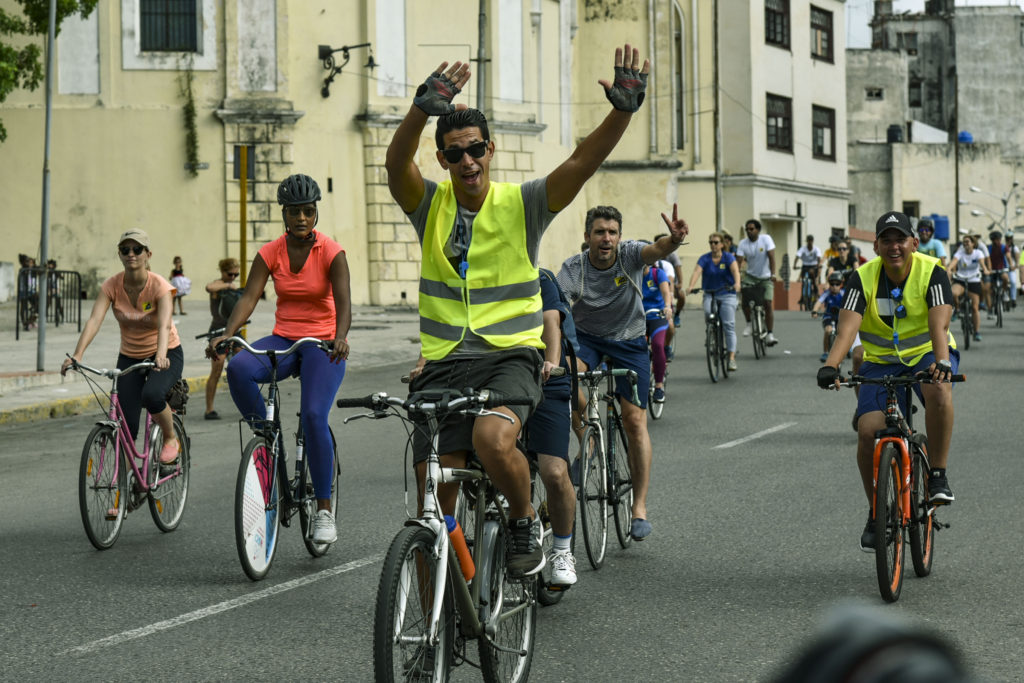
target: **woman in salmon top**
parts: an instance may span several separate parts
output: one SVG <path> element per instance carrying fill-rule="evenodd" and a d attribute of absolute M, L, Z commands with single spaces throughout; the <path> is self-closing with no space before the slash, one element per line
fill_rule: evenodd
<path fill-rule="evenodd" d="M 141 229 L 131 229 L 122 234 L 118 242 L 118 251 L 124 270 L 104 281 L 89 319 L 85 324 L 72 357 L 81 362 L 85 351 L 98 332 L 108 309 L 112 306 L 120 327 L 121 341 L 116 368 L 123 369 L 144 360 L 152 360 L 157 366 L 150 372 L 134 372 L 121 377 L 118 384 L 120 403 L 132 437 L 137 438 L 141 406 L 147 409 L 161 429 L 164 441 L 160 456 L 161 464 L 173 465 L 179 455 L 172 422 L 172 411 L 165 401 L 170 389 L 180 378 L 184 360 L 180 341 L 172 319 L 174 289 L 167 280 L 149 270 L 150 250 L 150 237 Z M 71 359 L 65 359 L 61 369 L 62 376 L 71 365 Z"/>
<path fill-rule="evenodd" d="M 318 221 L 317 203 L 321 198 L 320 188 L 312 178 L 302 174 L 289 176 L 278 187 L 278 202 L 281 206 L 286 234 L 262 247 L 253 261 L 242 296 L 230 315 L 223 337 L 211 340 L 211 350 L 221 339 L 234 335 L 252 313 L 271 276 L 277 298 L 276 323 L 272 334 L 251 344 L 258 349 L 286 349 L 302 336 L 334 341 L 330 355 L 310 344 L 278 363 L 278 377 L 289 377 L 297 372 L 301 379 L 301 417 L 309 466 L 319 509 L 314 519 L 313 542 L 324 544 L 336 542 L 337 534 L 330 500 L 333 468 L 333 447 L 328 425 L 328 415 L 344 376 L 349 349 L 346 338 L 351 322 L 349 274 L 345 253 L 340 245 L 314 229 Z M 260 385 L 269 379 L 270 365 L 264 358 L 241 351 L 228 365 L 227 374 L 231 396 L 245 419 L 265 419 L 266 413 Z"/>

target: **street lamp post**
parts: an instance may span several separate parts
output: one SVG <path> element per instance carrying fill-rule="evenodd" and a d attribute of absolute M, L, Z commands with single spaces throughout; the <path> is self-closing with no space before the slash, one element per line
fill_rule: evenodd
<path fill-rule="evenodd" d="M 1003 209 L 1001 224 L 1004 233 L 1008 229 L 1009 203 L 1020 190 L 1020 183 L 1015 180 L 1007 193 L 1003 195 L 999 195 L 983 190 L 976 186 L 970 186 L 969 190 L 974 193 L 980 193 L 994 198 L 998 200 L 1002 203 Z M 977 216 L 983 215 L 975 209 L 970 214 Z M 1022 212 L 1018 206 L 1016 213 L 1018 215 Z M 993 213 L 981 207 L 987 213 L 994 215 Z"/>

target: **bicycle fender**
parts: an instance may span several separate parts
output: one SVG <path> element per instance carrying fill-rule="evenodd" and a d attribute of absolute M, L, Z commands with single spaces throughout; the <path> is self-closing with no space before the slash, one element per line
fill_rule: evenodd
<path fill-rule="evenodd" d="M 112 420 L 98 420 L 94 423 L 99 426 L 106 426 L 116 431 L 119 427 L 119 422 Z"/>
<path fill-rule="evenodd" d="M 489 601 L 489 595 L 492 573 L 502 568 L 495 568 L 493 548 L 502 538 L 499 533 L 498 522 L 494 520 L 489 520 L 484 522 L 484 529 L 480 535 L 479 556 L 474 558 L 477 568 L 477 574 L 473 581 L 480 581 L 480 622 L 486 624 L 490 617 L 491 605 Z"/>

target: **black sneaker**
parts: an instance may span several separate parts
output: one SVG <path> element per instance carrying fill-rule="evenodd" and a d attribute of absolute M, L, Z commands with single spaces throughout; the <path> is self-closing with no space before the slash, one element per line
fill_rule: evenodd
<path fill-rule="evenodd" d="M 860 549 L 864 552 L 871 553 L 875 553 L 875 543 L 876 535 L 874 525 L 874 521 L 869 510 L 867 521 L 860 540 Z"/>
<path fill-rule="evenodd" d="M 940 476 L 933 474 L 929 477 L 928 487 L 929 491 L 929 502 L 936 504 L 947 504 L 953 502 L 955 498 L 948 484 L 947 478 L 944 474 Z"/>
<path fill-rule="evenodd" d="M 510 552 L 507 562 L 507 569 L 513 576 L 529 576 L 537 573 L 545 566 L 546 560 L 542 547 L 542 528 L 539 516 L 531 520 L 529 517 L 509 520 L 509 528 L 511 544 Z"/>

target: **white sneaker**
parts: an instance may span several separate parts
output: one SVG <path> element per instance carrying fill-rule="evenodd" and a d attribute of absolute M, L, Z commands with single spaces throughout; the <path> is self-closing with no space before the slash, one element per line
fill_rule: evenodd
<path fill-rule="evenodd" d="M 315 515 L 313 521 L 313 532 L 312 539 L 314 543 L 321 544 L 332 544 L 337 541 L 337 534 L 335 520 L 332 512 L 327 510 L 318 510 Z"/>
<path fill-rule="evenodd" d="M 549 557 L 552 566 L 551 573 L 551 584 L 561 586 L 570 586 L 575 584 L 577 580 L 577 574 L 575 568 L 575 557 L 568 551 L 562 552 L 552 552 Z"/>
<path fill-rule="evenodd" d="M 772 332 L 769 332 L 765 339 L 765 343 L 769 345 L 774 345 L 778 343 L 778 341 Z"/>
<path fill-rule="evenodd" d="M 741 336 L 748 337 L 751 335 L 751 324 L 748 323 L 744 328 Z"/>

